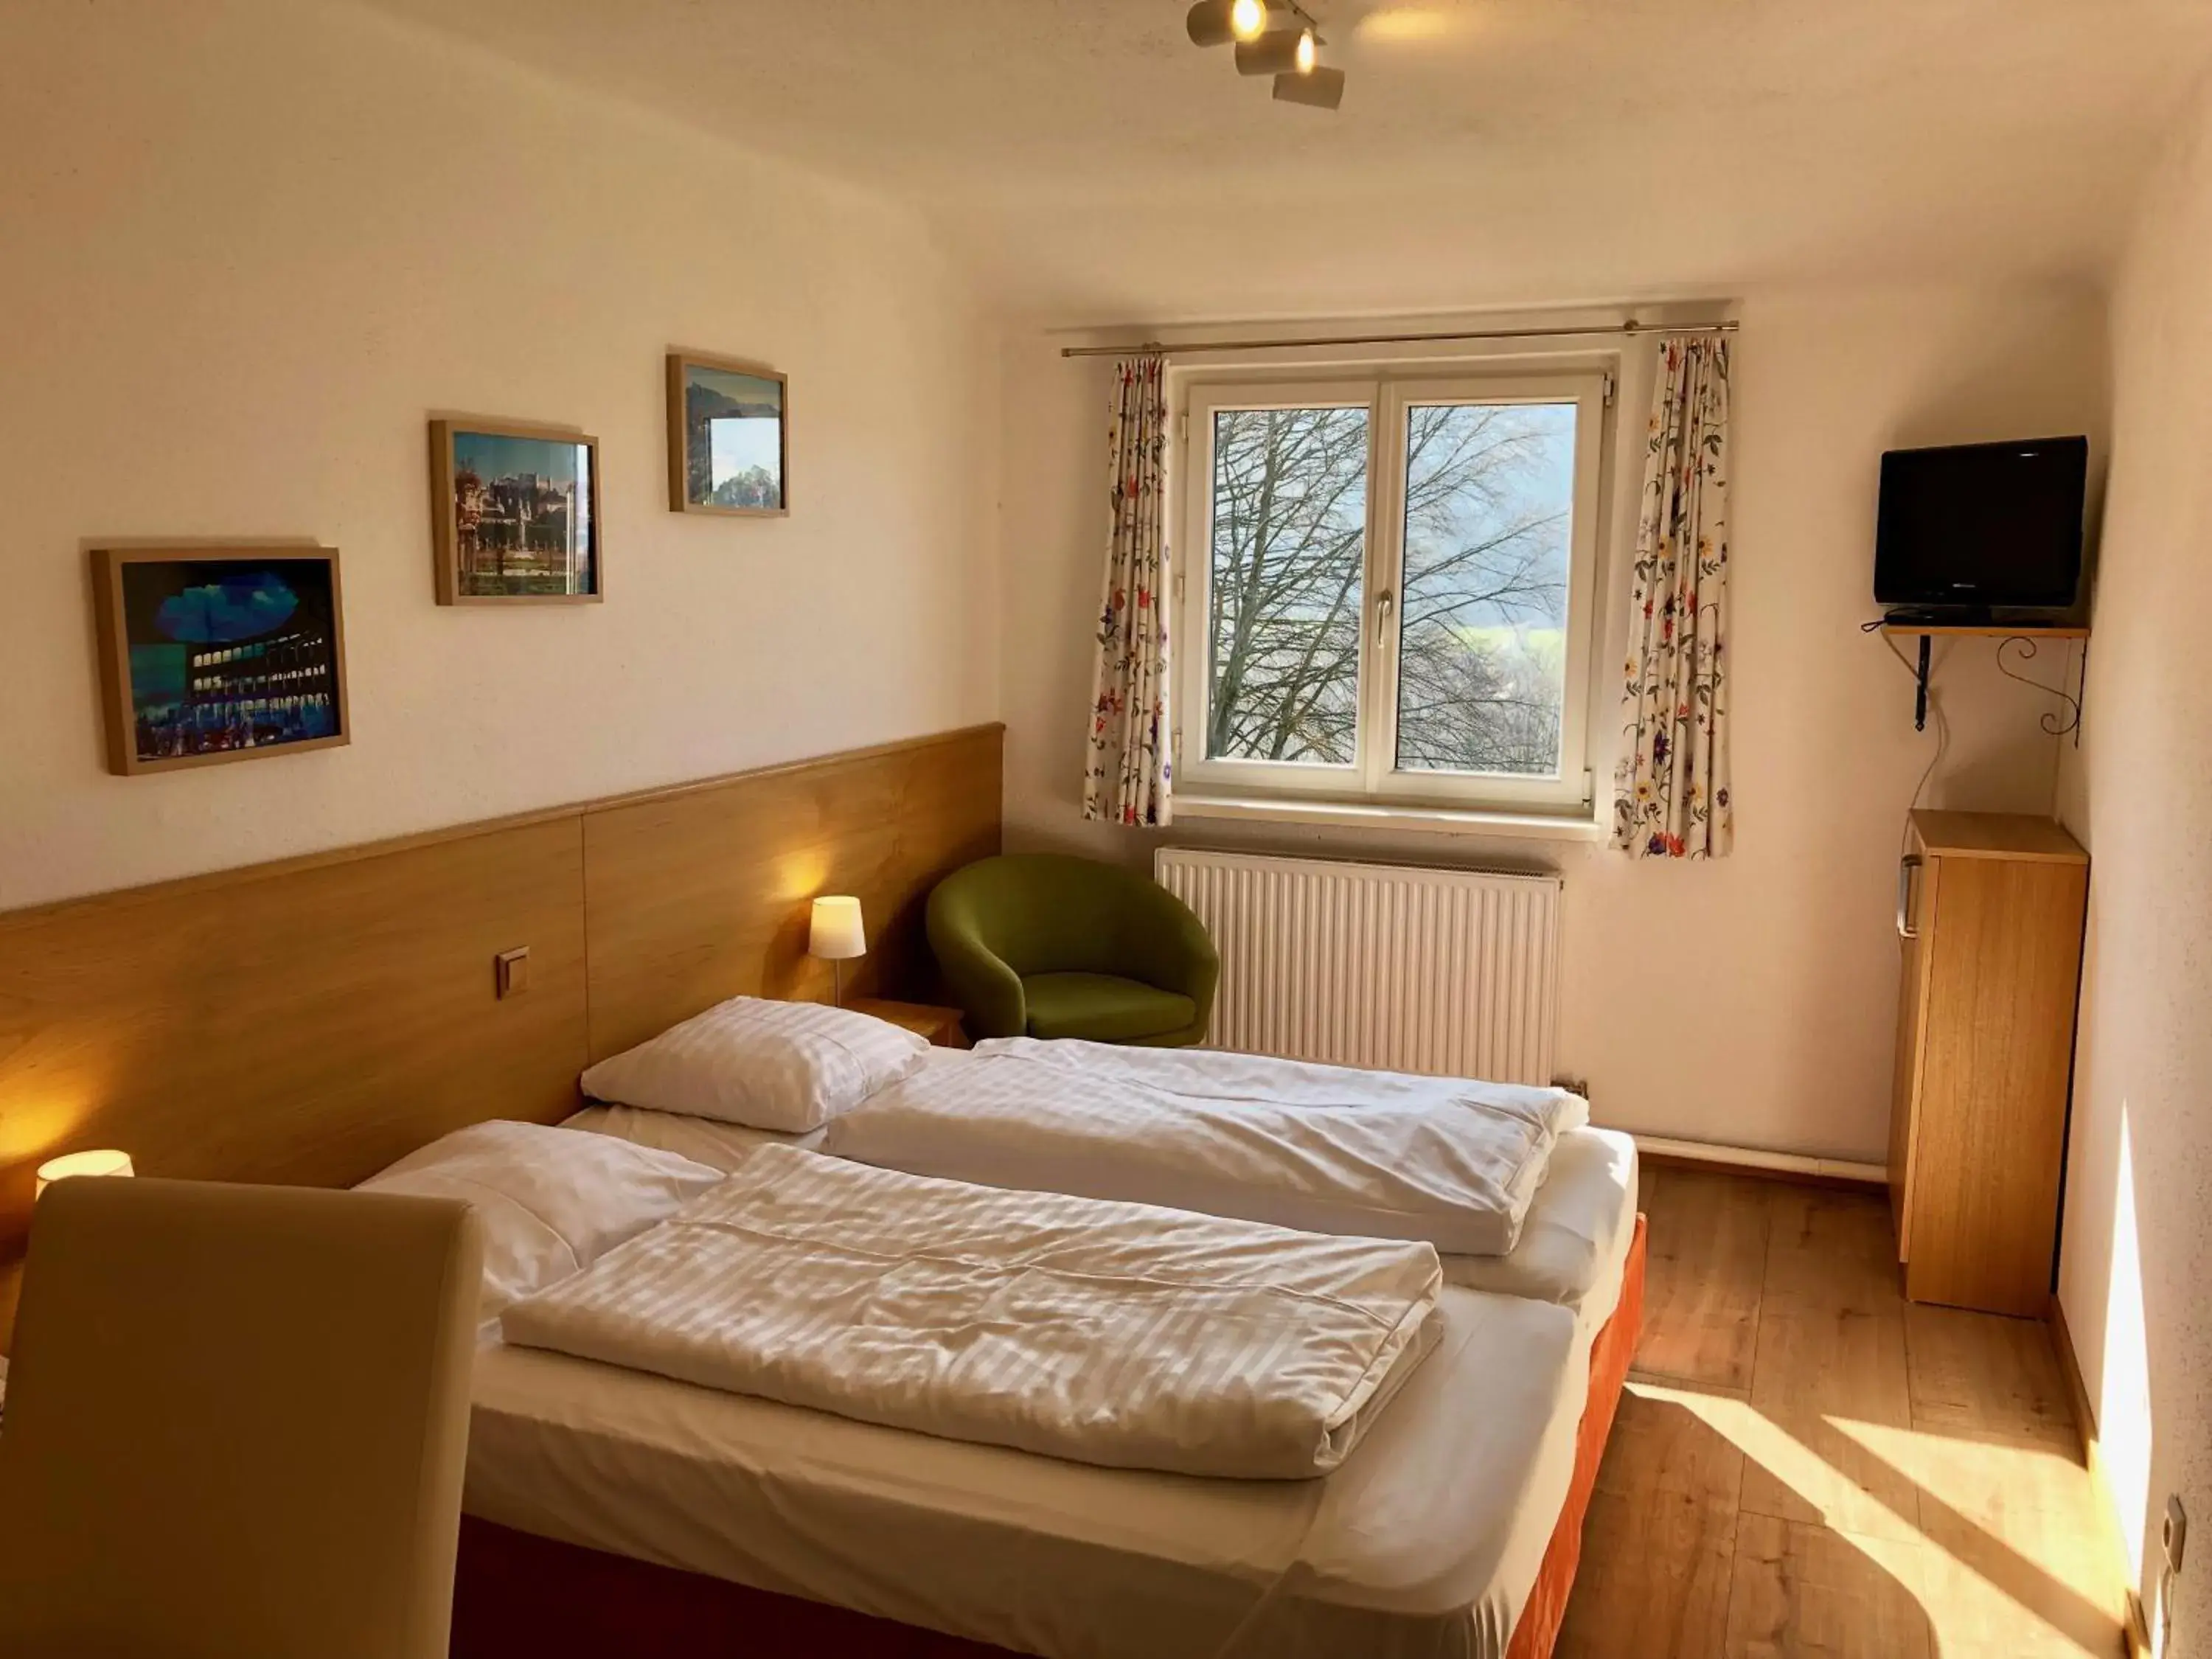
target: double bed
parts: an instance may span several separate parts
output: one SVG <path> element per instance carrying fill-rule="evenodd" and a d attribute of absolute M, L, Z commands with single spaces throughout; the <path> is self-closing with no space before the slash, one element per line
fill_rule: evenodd
<path fill-rule="evenodd" d="M 484 1348 L 453 1644 L 459 1654 L 902 1654 L 1439 1651 L 1540 1659 L 1552 1646 L 1578 1546 L 1581 1516 L 1635 1336 L 1642 1279 L 1632 1152 L 1579 1129 L 1565 1136 L 1510 1253 L 1445 1261 L 1431 1352 L 1344 1465 L 1323 1479 L 1256 1483 L 1097 1468 L 840 1419 L 491 1340 Z M 793 879 L 856 893 L 878 925 L 858 990 L 921 983 L 928 970 L 921 907 L 944 876 L 1000 848 L 1000 732 L 981 727 L 64 903 L 0 918 L 16 962 L 0 1109 L 19 1113 L 43 1157 L 77 1146 L 128 1146 L 141 1171 L 168 1177 L 352 1187 L 494 1119 L 544 1133 L 576 1110 L 578 1074 L 733 996 L 823 996 L 829 975 L 809 958 Z M 719 1136 L 725 1126 L 613 1112 L 571 1140 Z M 33 1162 L 0 1170 L 0 1245 L 20 1237 L 32 1212 Z M 529 994 L 495 999 L 486 963 L 527 941 L 532 952 Z M 1610 1192 L 1576 1206 L 1577 1158 Z M 11 1312 L 15 1274 L 0 1249 L 0 1330 Z"/>
<path fill-rule="evenodd" d="M 1537 1659 L 1552 1650 L 1578 1555 L 1580 1525 L 1640 1320 L 1643 1255 L 1632 1142 L 1585 1127 L 1562 1133 L 1513 1250 L 1493 1257 L 1449 1256 L 1437 1311 L 1441 1339 L 1342 1467 L 1323 1480 L 1224 1480 L 1095 1466 L 866 1423 L 492 1340 L 479 1355 L 453 1650 L 458 1659 L 635 1651 L 921 1655 L 1042 1654 L 1055 1659 L 1178 1659 L 1232 1655 Z M 763 1145 L 818 1141 L 659 1111 L 592 1106 L 568 1126 L 676 1152 L 734 1171 Z"/>

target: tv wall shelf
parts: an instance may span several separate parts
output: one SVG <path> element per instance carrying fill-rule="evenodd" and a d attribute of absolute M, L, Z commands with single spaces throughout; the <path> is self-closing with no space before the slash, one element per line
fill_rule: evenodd
<path fill-rule="evenodd" d="M 1969 636 L 2035 639 L 2046 638 L 2069 639 L 2087 638 L 2091 630 L 2086 626 L 2033 626 L 1996 624 L 1984 625 L 1924 624 L 1905 623 L 1884 623 L 1880 631 L 1893 637 Z"/>
<path fill-rule="evenodd" d="M 2019 645 L 2023 660 L 2034 658 L 2038 641 L 2044 640 L 2087 640 L 2091 632 L 2087 625 L 1980 624 L 1948 624 L 1885 621 L 1879 629 L 1887 638 L 1918 638 L 1915 725 L 1916 731 L 1925 730 L 1933 641 L 1936 637 L 1972 636 L 1997 639 L 1997 669 L 2007 676 L 2057 697 L 2068 706 L 2067 717 L 2046 714 L 2041 720 L 2045 732 L 2057 737 L 2072 732 L 2078 735 L 2082 710 L 2081 702 L 2061 688 L 2049 685 L 2006 665 L 2003 654 L 2008 647 Z M 2086 647 L 2085 644 L 2083 672 L 2086 683 Z"/>

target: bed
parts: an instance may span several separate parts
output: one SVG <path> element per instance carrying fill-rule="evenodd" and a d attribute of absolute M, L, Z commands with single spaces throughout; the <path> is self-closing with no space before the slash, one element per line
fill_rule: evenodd
<path fill-rule="evenodd" d="M 857 992 L 920 986 L 927 972 L 921 908 L 939 878 L 1000 848 L 1000 732 L 984 726 L 679 787 L 63 903 L 0 919 L 24 970 L 14 985 L 0 1109 L 21 1109 L 41 1157 L 77 1146 L 124 1145 L 143 1172 L 165 1176 L 350 1187 L 455 1131 L 495 1118 L 551 1124 L 575 1109 L 577 1074 L 726 998 L 827 996 L 828 967 L 805 957 L 805 891 L 856 892 L 877 924 Z M 805 1598 L 797 1571 L 740 1585 L 616 1504 L 638 1471 L 617 1451 L 660 1444 L 671 1474 L 718 1468 L 696 1390 L 587 1364 L 486 1352 L 485 1461 L 475 1473 L 453 1645 L 461 1655 L 721 1653 L 981 1656 L 994 1632 L 902 1603 L 896 1560 L 862 1559 L 851 1612 Z M 1444 1648 L 1537 1659 L 1549 1649 L 1572 1572 L 1582 1510 L 1637 1329 L 1642 1250 L 1633 1231 L 1615 1224 L 1619 1279 L 1583 1285 L 1596 1239 L 1565 1227 L 1549 1273 L 1534 1270 L 1540 1214 L 1512 1259 L 1516 1283 L 1467 1287 L 1573 1308 L 1570 1353 L 1591 1340 L 1543 1420 L 1549 1459 L 1515 1475 L 1534 1493 L 1521 1536 L 1542 1541 L 1493 1547 L 1502 1568 L 1467 1595 L 1497 1612 L 1440 1622 Z M 1220 1572 L 1152 1563 L 1176 1583 L 1224 1579 L 1254 1605 L 1271 1582 L 1267 1558 L 1250 1548 Z M 776 1484 L 754 1482 L 764 1506 L 788 1510 L 813 1471 L 789 1436 L 768 1436 Z M 0 1232 L 18 1236 L 32 1208 L 33 1158 L 27 1144 L 0 1176 Z M 528 994 L 497 1000 L 486 961 L 526 941 L 532 951 Z M 708 1507 L 683 1516 L 699 1550 L 727 1547 L 740 1516 Z M 1292 1583 L 1277 1593 L 1362 1617 L 1379 1583 L 1326 1600 Z M 980 1553 L 1009 1597 L 1037 1556 Z M 1475 1320 L 1547 1319 L 1459 1297 Z M 13 1276 L 0 1260 L 0 1328 L 10 1312 Z M 899 1544 L 931 1560 L 930 1522 Z M 1364 1480 L 1386 1437 L 1345 1473 Z M 1571 1430 L 1572 1468 L 1557 1455 L 1561 1424 Z M 210 1134 L 207 1101 L 221 1101 L 222 1134 Z M 48 1107 L 64 1097 L 78 1103 L 64 1124 Z M 1009 1628 L 998 1644 L 1044 1645 Z"/>
<path fill-rule="evenodd" d="M 1643 1257 L 1632 1143 L 1596 1129 L 1564 1135 L 1517 1248 L 1505 1258 L 1448 1257 L 1443 1340 L 1344 1468 L 1324 1481 L 1226 1481 L 1094 1468 L 854 1422 L 495 1342 L 480 1356 L 453 1650 L 457 1656 L 751 1651 L 893 1656 L 1035 1653 L 1077 1659 L 1251 1654 L 1539 1659 L 1552 1650 L 1578 1555 L 1580 1526 L 1640 1320 Z M 778 1135 L 663 1113 L 594 1107 L 570 1125 L 675 1151 L 726 1170 Z"/>

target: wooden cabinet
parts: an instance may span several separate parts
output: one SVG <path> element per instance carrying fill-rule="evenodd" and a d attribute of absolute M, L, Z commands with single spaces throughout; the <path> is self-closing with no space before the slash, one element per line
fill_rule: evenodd
<path fill-rule="evenodd" d="M 2087 852 L 2050 819 L 1992 814 L 1916 811 L 1899 878 L 1898 921 L 1904 956 L 1888 1169 L 1907 1297 L 2027 1317 L 2045 1316 L 2051 1290 L 2088 870 Z"/>

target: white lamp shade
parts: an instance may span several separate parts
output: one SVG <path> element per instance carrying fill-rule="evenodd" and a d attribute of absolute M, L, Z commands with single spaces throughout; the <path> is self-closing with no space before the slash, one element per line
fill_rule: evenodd
<path fill-rule="evenodd" d="M 128 1153 L 112 1148 L 81 1152 L 54 1158 L 41 1164 L 37 1170 L 34 1196 L 42 1194 L 48 1186 L 58 1181 L 81 1176 L 131 1176 L 135 1171 Z"/>
<path fill-rule="evenodd" d="M 860 903 L 856 896 L 829 896 L 814 898 L 811 909 L 809 954 L 821 959 L 846 960 L 865 955 L 866 947 Z"/>

